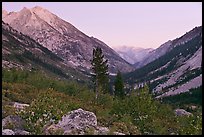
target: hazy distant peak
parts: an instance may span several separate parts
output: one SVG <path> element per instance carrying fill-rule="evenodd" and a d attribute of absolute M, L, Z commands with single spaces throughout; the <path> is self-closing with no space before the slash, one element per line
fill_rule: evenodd
<path fill-rule="evenodd" d="M 29 11 L 30 10 L 26 7 L 22 7 L 24 8 L 19 12 Z"/>
<path fill-rule="evenodd" d="M 140 47 L 136 47 L 124 45 L 122 46 L 114 47 L 114 48 L 119 55 L 124 59 L 131 64 L 133 64 L 140 61 L 141 60 L 149 54 L 153 49 L 151 48 L 147 48 L 147 49 Z"/>
<path fill-rule="evenodd" d="M 140 51 L 146 49 L 141 47 L 136 47 L 132 46 L 122 45 L 123 46 L 118 46 L 113 48 L 119 51 L 134 51 L 132 50 L 136 51 Z"/>
<path fill-rule="evenodd" d="M 27 10 L 28 8 L 27 7 L 23 7 L 22 11 L 23 10 Z"/>

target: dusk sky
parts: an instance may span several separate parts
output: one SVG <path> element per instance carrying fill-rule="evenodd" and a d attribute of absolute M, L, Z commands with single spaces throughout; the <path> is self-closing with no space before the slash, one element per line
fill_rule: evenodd
<path fill-rule="evenodd" d="M 156 48 L 168 40 L 172 40 L 176 38 L 181 36 L 195 27 L 202 25 L 202 2 L 135 2 L 2 2 L 2 8 L 10 12 L 13 11 L 20 11 L 24 7 L 31 8 L 35 6 L 40 6 L 46 9 L 75 26 L 77 28 L 89 36 L 95 37 L 101 40 L 107 44 L 111 47 L 119 46 L 123 45 L 130 46 L 148 48 Z"/>

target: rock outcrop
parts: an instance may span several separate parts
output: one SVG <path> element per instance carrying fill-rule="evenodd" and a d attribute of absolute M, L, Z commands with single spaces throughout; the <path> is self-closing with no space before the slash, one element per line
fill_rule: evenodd
<path fill-rule="evenodd" d="M 2 120 L 2 127 L 5 128 L 19 129 L 23 129 L 23 124 L 24 126 L 25 122 L 21 117 L 13 115 L 9 115 L 11 116 L 8 116 L 3 119 Z"/>
<path fill-rule="evenodd" d="M 30 135 L 30 132 L 23 130 L 16 129 L 18 130 L 14 130 L 15 135 Z"/>
<path fill-rule="evenodd" d="M 7 129 L 2 129 L 2 135 L 30 135 L 30 132 L 22 130 L 17 130 L 19 129 L 15 130 Z"/>
<path fill-rule="evenodd" d="M 13 131 L 9 129 L 3 129 L 2 131 L 2 135 L 15 135 L 14 131 Z"/>
<path fill-rule="evenodd" d="M 97 120 L 96 115 L 92 112 L 86 111 L 80 108 L 72 111 L 63 116 L 61 120 L 56 124 L 46 124 L 43 129 L 43 134 L 48 135 L 106 135 L 110 134 L 119 135 L 125 135 L 125 134 L 117 132 L 113 132 L 107 127 L 102 127 L 97 125 Z M 10 115 L 3 119 L 2 120 L 2 135 L 30 135 L 30 132 L 24 130 L 25 121 L 22 118 L 18 116 Z"/>
<path fill-rule="evenodd" d="M 68 113 L 69 114 L 63 116 L 61 121 L 60 121 L 56 124 L 54 124 L 48 127 L 45 131 L 46 134 L 49 134 L 50 132 L 54 132 L 62 130 L 64 133 L 62 134 L 84 134 L 84 132 L 86 129 L 87 128 L 96 127 L 97 125 L 97 120 L 95 114 L 91 112 L 82 110 L 83 109 L 78 109 L 73 111 L 72 111 Z"/>
<path fill-rule="evenodd" d="M 85 111 L 81 109 L 77 109 L 77 110 L 72 111 L 67 114 L 68 115 L 63 116 L 61 121 L 58 122 L 58 126 L 62 127 L 65 130 L 70 130 L 71 128 L 75 128 L 81 130 L 82 130 L 86 127 L 93 127 L 97 126 L 97 119 L 94 113 L 93 112 Z M 70 125 L 67 124 L 70 123 Z"/>
<path fill-rule="evenodd" d="M 3 119 L 2 120 L 2 135 L 27 135 L 31 134 L 29 132 L 24 130 L 24 126 L 25 122 L 22 118 L 18 116 L 11 115 L 9 116 L 8 116 Z"/>
<path fill-rule="evenodd" d="M 62 121 L 61 119 L 57 124 L 53 124 L 46 128 L 45 130 L 45 134 L 48 135 L 53 134 L 60 133 L 64 135 L 82 135 L 86 134 L 103 135 L 107 135 L 110 131 L 107 127 L 103 127 L 97 126 L 97 120 L 96 115 L 92 112 L 86 111 L 80 108 L 76 110 L 74 110 L 72 111 L 62 117 Z M 123 135 L 123 133 L 113 132 L 113 134 L 118 134 Z"/>
<path fill-rule="evenodd" d="M 188 116 L 192 115 L 192 113 L 185 111 L 187 110 L 181 109 L 176 109 L 175 112 L 176 115 L 179 116 L 187 115 Z"/>

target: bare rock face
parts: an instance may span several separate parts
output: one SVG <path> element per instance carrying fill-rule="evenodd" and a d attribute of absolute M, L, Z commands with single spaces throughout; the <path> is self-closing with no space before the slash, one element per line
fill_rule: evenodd
<path fill-rule="evenodd" d="M 176 115 L 179 116 L 187 115 L 188 116 L 192 115 L 192 113 L 185 111 L 187 110 L 181 109 L 176 109 L 175 112 Z"/>

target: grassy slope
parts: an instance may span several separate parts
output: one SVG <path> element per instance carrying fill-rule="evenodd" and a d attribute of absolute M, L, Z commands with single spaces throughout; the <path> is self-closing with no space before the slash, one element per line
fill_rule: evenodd
<path fill-rule="evenodd" d="M 51 118 L 57 122 L 63 115 L 72 110 L 80 108 L 93 112 L 96 114 L 99 125 L 108 127 L 115 131 L 122 132 L 126 134 L 172 134 L 170 133 L 179 134 L 202 134 L 202 118 L 200 117 L 202 110 L 191 117 L 176 117 L 171 106 L 166 104 L 162 104 L 159 102 L 152 99 L 148 92 L 148 88 L 140 89 L 140 96 L 136 96 L 134 91 L 131 96 L 128 96 L 123 99 L 111 96 L 108 94 L 100 95 L 96 103 L 94 92 L 86 86 L 86 85 L 71 81 L 60 81 L 46 76 L 39 72 L 31 72 L 11 70 L 9 71 L 3 69 L 2 86 L 2 97 L 3 117 L 15 113 L 14 109 L 8 104 L 15 101 L 30 104 L 30 107 L 27 108 L 24 113 L 16 113 L 27 121 L 27 125 L 26 129 L 34 134 L 42 134 L 42 126 Z M 40 125 L 39 123 L 39 119 L 43 119 Z M 43 114 L 47 114 L 47 117 L 43 117 Z M 35 115 L 31 115 L 33 111 Z"/>

